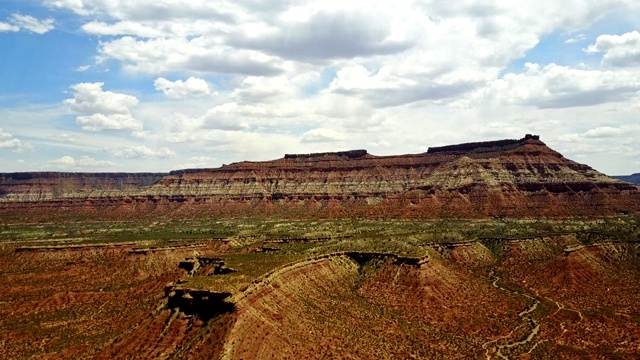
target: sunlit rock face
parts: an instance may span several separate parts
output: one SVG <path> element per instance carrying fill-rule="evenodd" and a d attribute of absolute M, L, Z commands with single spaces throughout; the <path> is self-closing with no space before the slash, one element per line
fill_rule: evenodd
<path fill-rule="evenodd" d="M 549 237 L 505 242 L 502 262 L 479 242 L 468 242 L 425 257 L 416 262 L 399 262 L 397 257 L 380 255 L 365 258 L 342 254 L 306 261 L 284 268 L 246 292 L 235 304 L 235 316 L 224 344 L 223 359 L 264 358 L 318 358 L 349 357 L 369 359 L 402 357 L 417 358 L 494 358 L 530 356 L 534 358 L 580 358 L 581 354 L 607 354 L 613 343 L 624 358 L 637 356 L 637 351 L 626 342 L 637 343 L 638 326 L 629 324 L 626 319 L 638 315 L 633 300 L 638 294 L 638 245 L 631 243 L 599 244 L 575 248 L 576 239 L 568 237 Z M 615 308 L 616 315 L 609 317 L 600 314 Z M 624 288 L 628 291 L 610 291 Z"/>
<path fill-rule="evenodd" d="M 72 214 L 100 214 L 116 218 L 124 216 L 167 213 L 176 216 L 193 216 L 198 214 L 302 217 L 439 218 L 534 217 L 542 216 L 561 217 L 634 213 L 640 211 L 640 190 L 637 186 L 611 178 L 587 166 L 570 160 L 548 147 L 535 135 L 528 135 L 521 139 L 471 143 L 431 148 L 426 153 L 394 156 L 374 156 L 362 150 L 312 154 L 289 154 L 280 159 L 261 162 L 242 162 L 211 169 L 175 171 L 165 176 L 157 174 L 140 174 L 120 175 L 106 182 L 87 176 L 88 180 L 72 186 L 51 186 L 57 181 L 53 175 L 21 181 L 11 174 L 2 175 L 0 212 L 31 212 L 36 217 L 57 208 Z"/>
<path fill-rule="evenodd" d="M 79 173 L 57 172 L 25 172 L 21 173 L 8 173 L 0 174 L 0 201 L 43 201 L 67 198 L 90 197 L 97 197 L 113 193 L 134 192 L 140 189 L 151 185 L 167 174 L 163 173 Z"/>

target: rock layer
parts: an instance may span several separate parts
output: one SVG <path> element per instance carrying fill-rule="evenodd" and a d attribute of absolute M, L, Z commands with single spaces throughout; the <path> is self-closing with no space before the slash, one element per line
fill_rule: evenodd
<path fill-rule="evenodd" d="M 587 166 L 567 159 L 544 144 L 537 136 L 528 135 L 521 139 L 473 143 L 431 148 L 426 153 L 394 156 L 374 156 L 363 150 L 313 154 L 289 155 L 273 161 L 236 163 L 218 168 L 193 171 L 177 171 L 161 178 L 152 185 L 145 186 L 144 182 L 158 175 L 140 176 L 137 185 L 96 189 L 86 186 L 61 194 L 51 191 L 45 196 L 31 196 L 16 184 L 0 199 L 0 212 L 18 214 L 30 213 L 42 216 L 54 209 L 61 213 L 122 217 L 146 214 L 180 216 L 208 215 L 304 217 L 441 218 L 530 217 L 548 216 L 555 217 L 605 215 L 640 212 L 640 187 L 613 179 Z M 6 183 L 7 173 L 0 178 Z"/>
<path fill-rule="evenodd" d="M 206 247 L 171 246 L 147 247 L 145 252 L 132 251 L 145 244 L 134 242 L 24 247 L 20 242 L 0 243 L 0 304 L 0 359 L 111 359 L 115 358 L 192 359 L 333 359 L 532 358 L 537 359 L 640 358 L 640 313 L 636 304 L 640 294 L 640 244 L 633 238 L 623 236 L 604 243 L 583 243 L 582 231 L 519 239 L 491 238 L 469 241 L 426 244 L 420 257 L 383 252 L 363 251 L 321 252 L 278 267 L 254 277 L 246 271 L 255 265 L 256 258 L 246 257 L 241 262 L 253 263 L 238 272 L 246 277 L 247 285 L 226 293 L 209 288 L 201 279 L 191 280 L 189 264 L 222 268 L 223 258 L 230 260 L 240 255 L 227 253 L 213 241 Z M 230 276 L 221 272 L 212 277 Z"/>
<path fill-rule="evenodd" d="M 352 358 L 369 359 L 392 358 L 505 358 L 582 358 L 586 354 L 608 357 L 617 352 L 622 358 L 637 358 L 637 332 L 635 299 L 638 293 L 638 245 L 634 243 L 610 243 L 584 247 L 568 255 L 561 250 L 576 241 L 568 238 L 541 238 L 504 243 L 506 260 L 497 266 L 500 274 L 509 274 L 503 279 L 486 272 L 488 249 L 476 242 L 447 250 L 447 258 L 435 255 L 417 264 L 398 263 L 393 257 L 377 256 L 361 263 L 351 254 L 338 254 L 297 263 L 278 271 L 266 285 L 257 287 L 235 303 L 235 317 L 226 339 L 223 359 L 270 358 Z M 463 248 L 464 260 L 455 253 Z M 598 315 L 610 311 L 610 316 Z"/>
<path fill-rule="evenodd" d="M 82 197 L 100 197 L 103 193 L 118 192 L 134 192 L 140 189 L 151 185 L 167 174 L 163 173 L 76 173 L 54 172 L 23 172 L 21 173 L 0 173 L 0 198 L 4 201 L 43 201 L 60 199 L 69 197 L 73 198 Z"/>

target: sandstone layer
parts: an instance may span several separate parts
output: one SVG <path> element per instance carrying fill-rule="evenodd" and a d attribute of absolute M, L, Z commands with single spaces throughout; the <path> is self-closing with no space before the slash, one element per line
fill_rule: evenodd
<path fill-rule="evenodd" d="M 638 311 L 634 299 L 638 296 L 639 262 L 638 244 L 633 242 L 609 243 L 575 247 L 576 240 L 572 235 L 501 242 L 501 260 L 480 242 L 471 242 L 449 247 L 443 252 L 434 253 L 417 261 L 400 261 L 395 255 L 346 253 L 327 255 L 293 264 L 276 271 L 229 301 L 234 302 L 233 317 L 227 325 L 222 359 L 273 358 L 337 358 L 379 359 L 408 358 L 461 358 L 554 358 L 579 359 L 588 355 L 594 358 L 634 358 L 638 356 Z"/>
<path fill-rule="evenodd" d="M 0 173 L 0 199 L 5 202 L 14 201 L 39 201 L 56 200 L 69 197 L 97 197 L 114 192 L 134 192 L 151 185 L 167 174 L 163 173 L 76 173 L 54 172 L 24 172 L 20 173 Z"/>
<path fill-rule="evenodd" d="M 162 215 L 191 217 L 200 215 L 223 216 L 331 217 L 442 218 L 531 217 L 561 217 L 607 215 L 640 212 L 640 187 L 611 178 L 587 166 L 570 160 L 545 145 L 537 136 L 527 135 L 523 139 L 463 144 L 431 148 L 426 153 L 394 156 L 374 156 L 363 150 L 328 153 L 288 155 L 278 160 L 259 162 L 240 162 L 214 169 L 175 171 L 148 186 L 143 183 L 158 175 L 135 175 L 138 185 L 94 188 L 84 185 L 76 191 L 57 192 L 44 185 L 38 196 L 16 184 L 11 187 L 4 186 L 4 194 L 0 199 L 0 212 L 18 217 L 22 214 L 44 218 L 55 209 L 57 217 L 66 214 L 120 218 L 132 215 Z M 12 176 L 5 174 L 1 179 L 5 182 Z"/>

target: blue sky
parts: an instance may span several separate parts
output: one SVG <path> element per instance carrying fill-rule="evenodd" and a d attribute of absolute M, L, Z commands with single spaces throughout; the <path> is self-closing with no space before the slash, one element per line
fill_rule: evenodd
<path fill-rule="evenodd" d="M 463 1 L 450 4 L 433 0 L 373 1 L 282 1 L 116 0 L 4 0 L 0 11 L 0 171 L 163 171 L 193 167 L 215 167 L 235 161 L 275 159 L 286 153 L 343 150 L 361 148 L 378 155 L 424 152 L 430 146 L 462 142 L 522 137 L 526 133 L 540 134 L 543 141 L 566 156 L 608 174 L 640 173 L 640 23 L 640 6 L 634 1 L 542 1 L 535 4 Z"/>

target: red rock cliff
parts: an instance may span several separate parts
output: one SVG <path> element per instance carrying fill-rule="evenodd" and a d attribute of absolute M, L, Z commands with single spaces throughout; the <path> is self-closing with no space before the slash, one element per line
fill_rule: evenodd
<path fill-rule="evenodd" d="M 567 159 L 544 144 L 537 136 L 528 135 L 522 139 L 462 144 L 428 149 L 427 153 L 396 156 L 373 156 L 362 150 L 315 154 L 289 155 L 273 161 L 236 163 L 218 168 L 199 171 L 178 171 L 164 177 L 152 185 L 106 193 L 101 196 L 87 196 L 85 192 L 72 193 L 48 201 L 28 202 L 6 201 L 0 204 L 0 212 L 10 208 L 17 209 L 63 207 L 69 211 L 98 212 L 102 209 L 112 209 L 112 216 L 153 213 L 170 213 L 176 216 L 213 215 L 253 216 L 320 217 L 457 218 L 567 216 L 590 216 L 640 212 L 640 188 L 611 178 L 587 166 Z"/>
<path fill-rule="evenodd" d="M 56 172 L 24 172 L 20 173 L 0 173 L 0 197 L 7 201 L 32 201 L 53 200 L 67 197 L 94 196 L 106 191 L 120 191 L 131 192 L 152 184 L 167 174 L 163 173 L 78 173 Z"/>

